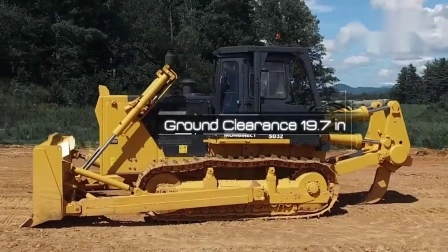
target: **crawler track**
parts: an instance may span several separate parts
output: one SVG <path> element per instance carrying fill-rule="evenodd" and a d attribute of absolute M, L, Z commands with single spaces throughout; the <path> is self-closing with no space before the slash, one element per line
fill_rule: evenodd
<path fill-rule="evenodd" d="M 135 184 L 137 188 L 143 189 L 151 177 L 161 172 L 181 173 L 204 170 L 210 167 L 241 169 L 247 169 L 265 167 L 270 167 L 291 169 L 293 173 L 293 177 L 297 177 L 302 173 L 311 171 L 318 172 L 326 179 L 329 190 L 332 195 L 327 204 L 317 204 L 312 202 L 305 204 L 279 204 L 253 203 L 245 205 L 238 205 L 215 207 L 200 208 L 185 210 L 180 210 L 173 212 L 160 214 L 156 213 L 150 213 L 151 218 L 156 221 L 173 222 L 191 222 L 233 220 L 264 219 L 296 219 L 317 217 L 329 212 L 337 201 L 339 193 L 339 185 L 337 181 L 336 176 L 330 163 L 323 163 L 318 160 L 301 159 L 284 157 L 279 157 L 274 155 L 269 157 L 262 156 L 245 158 L 241 157 L 236 158 L 232 157 L 225 158 L 220 156 L 209 156 L 191 159 L 186 159 L 182 162 L 165 163 L 161 162 L 148 167 L 139 177 Z"/>

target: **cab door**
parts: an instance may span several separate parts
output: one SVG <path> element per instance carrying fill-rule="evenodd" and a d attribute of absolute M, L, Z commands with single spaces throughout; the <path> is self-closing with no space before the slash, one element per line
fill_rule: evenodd
<path fill-rule="evenodd" d="M 244 83 L 243 74 L 243 60 L 240 58 L 222 58 L 220 65 L 220 75 L 218 76 L 219 88 L 219 97 L 218 101 L 220 102 L 220 113 L 225 114 L 237 114 L 244 111 L 244 107 L 242 105 L 244 98 L 243 89 Z"/>

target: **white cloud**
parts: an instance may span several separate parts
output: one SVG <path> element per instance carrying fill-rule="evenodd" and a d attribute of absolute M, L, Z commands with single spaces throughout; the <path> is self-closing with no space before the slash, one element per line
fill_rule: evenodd
<path fill-rule="evenodd" d="M 367 63 L 370 61 L 370 58 L 364 55 L 356 55 L 358 56 L 353 56 L 349 57 L 344 60 L 344 63 L 348 65 L 359 65 Z"/>
<path fill-rule="evenodd" d="M 388 77 L 390 73 L 388 69 L 381 69 L 378 73 L 379 76 L 384 77 Z"/>
<path fill-rule="evenodd" d="M 440 51 L 440 50 L 445 52 L 448 51 L 448 5 L 444 5 L 438 4 L 433 9 L 429 8 L 424 8 L 423 13 L 425 13 L 425 24 L 427 24 L 427 29 L 423 29 L 418 33 L 426 43 L 431 50 Z"/>
<path fill-rule="evenodd" d="M 333 53 L 332 53 L 335 49 L 335 44 L 333 40 L 324 40 L 323 43 L 327 51 L 325 56 L 323 56 L 323 60 L 324 64 L 329 64 L 329 63 L 334 61 L 332 57 L 333 55 Z"/>
<path fill-rule="evenodd" d="M 424 70 L 426 70 L 427 67 L 424 65 L 420 65 L 422 66 L 418 66 L 417 69 L 417 73 L 419 74 L 423 74 Z"/>
<path fill-rule="evenodd" d="M 432 8 L 424 7 L 425 0 L 371 0 L 371 5 L 375 8 L 383 10 L 384 14 L 382 31 L 373 34 L 369 34 L 370 38 L 367 47 L 370 53 L 382 54 L 393 53 L 391 54 L 414 55 L 428 54 L 436 52 L 448 52 L 448 5 L 437 4 Z"/>
<path fill-rule="evenodd" d="M 323 45 L 324 45 L 328 52 L 333 52 L 336 48 L 336 44 L 334 40 L 324 39 L 323 41 Z"/>
<path fill-rule="evenodd" d="M 382 25 L 382 29 L 378 31 L 371 31 L 359 22 L 353 22 L 349 23 L 340 29 L 335 39 L 331 40 L 326 40 L 324 44 L 329 52 L 335 52 L 341 50 L 353 41 L 364 42 L 367 53 L 377 55 L 407 56 L 410 55 L 430 55 L 436 53 L 448 53 L 448 5 L 437 4 L 432 8 L 424 7 L 425 0 L 370 0 L 371 6 L 379 9 L 383 11 Z"/>
<path fill-rule="evenodd" d="M 380 24 L 379 30 L 370 30 L 360 22 L 351 22 L 340 28 L 339 32 L 335 37 L 326 39 L 323 43 L 330 55 L 327 59 L 338 58 L 344 50 L 351 53 L 360 45 L 364 45 L 364 53 L 347 58 L 341 62 L 331 63 L 337 72 L 346 69 L 350 69 L 358 65 L 376 64 L 371 69 L 377 69 L 370 73 L 372 78 L 377 79 L 376 83 L 387 84 L 393 84 L 400 68 L 412 63 L 420 74 L 424 71 L 426 63 L 438 57 L 448 54 L 448 3 L 438 4 L 425 7 L 426 0 L 369 0 L 372 8 L 375 8 L 381 12 L 377 20 Z"/>
<path fill-rule="evenodd" d="M 337 39 L 324 39 L 323 43 L 328 52 L 335 52 L 343 48 L 353 41 L 359 40 L 360 39 L 367 34 L 368 34 L 369 31 L 362 23 L 358 22 L 351 22 L 344 26 L 340 28 L 340 29 L 336 38 Z"/>
<path fill-rule="evenodd" d="M 399 66 L 407 66 L 411 64 L 412 64 L 417 67 L 419 67 L 423 66 L 429 61 L 433 60 L 433 58 L 431 57 L 396 57 L 393 61 L 393 63 Z"/>
<path fill-rule="evenodd" d="M 323 55 L 323 61 L 325 65 L 325 63 L 327 64 L 334 61 L 334 59 L 332 57 L 332 53 L 328 53 L 328 51 L 324 57 Z"/>
<path fill-rule="evenodd" d="M 370 1 L 372 6 L 377 8 L 381 8 L 384 10 L 393 11 L 407 9 L 407 10 L 412 9 L 418 9 L 422 6 L 425 1 L 426 0 L 372 0 Z"/>
<path fill-rule="evenodd" d="M 368 33 L 368 30 L 362 23 L 358 22 L 352 22 L 341 28 L 337 36 L 337 44 L 341 46 L 346 45 L 350 42 L 361 38 L 366 34 Z"/>
<path fill-rule="evenodd" d="M 322 13 L 332 12 L 333 11 L 333 7 L 328 5 L 320 4 L 319 5 L 319 0 L 304 0 L 305 3 L 308 7 L 311 10 Z"/>
<path fill-rule="evenodd" d="M 395 82 L 381 82 L 378 84 L 384 86 L 389 85 L 393 85 L 397 83 Z"/>

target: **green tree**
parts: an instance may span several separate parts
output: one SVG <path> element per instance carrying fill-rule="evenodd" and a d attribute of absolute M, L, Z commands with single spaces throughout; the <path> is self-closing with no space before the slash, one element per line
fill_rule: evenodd
<path fill-rule="evenodd" d="M 254 9 L 250 0 L 213 0 L 211 1 L 200 1 L 191 3 L 185 0 L 179 14 L 182 16 L 180 23 L 180 30 L 175 36 L 176 51 L 179 56 L 179 60 L 182 64 L 181 73 L 186 78 L 193 78 L 199 83 L 197 91 L 209 92 L 210 88 L 209 81 L 213 74 L 213 67 L 212 63 L 214 50 L 220 47 L 227 46 L 233 46 L 254 43 L 256 35 L 254 25 Z"/>
<path fill-rule="evenodd" d="M 395 99 L 402 103 L 415 104 L 425 103 L 425 88 L 423 84 L 422 78 L 418 75 L 416 67 L 411 64 L 409 66 L 403 67 L 398 75 L 397 80 L 397 84 L 395 84 L 391 92 L 391 98 Z"/>
<path fill-rule="evenodd" d="M 444 95 L 448 95 L 448 62 L 446 58 L 439 58 L 427 63 L 426 68 L 423 72 L 423 81 L 426 91 L 427 98 L 430 103 L 435 103 L 439 102 Z"/>
<path fill-rule="evenodd" d="M 332 95 L 331 84 L 337 81 L 332 68 L 325 68 L 321 62 L 325 52 L 318 26 L 319 22 L 304 3 L 290 0 L 282 1 L 278 8 L 278 2 L 266 0 L 257 3 L 252 0 L 217 0 L 195 1 L 173 0 L 98 0 L 87 2 L 78 0 L 66 1 L 5 1 L 0 2 L 0 19 L 2 27 L 0 35 L 0 63 L 3 70 L 2 75 L 11 74 L 15 76 L 13 87 L 24 92 L 32 85 L 38 85 L 42 91 L 39 96 L 32 96 L 33 100 L 63 105 L 78 104 L 95 104 L 98 84 L 106 84 L 115 93 L 139 93 L 153 77 L 155 70 L 162 66 L 166 49 L 173 46 L 179 57 L 179 64 L 176 70 L 182 78 L 194 78 L 198 83 L 198 91 L 209 91 L 208 81 L 213 74 L 212 53 L 216 48 L 224 46 L 259 44 L 259 38 L 265 38 L 268 42 L 288 46 L 309 46 L 319 89 L 324 96 Z M 299 85 L 295 94 L 306 97 L 309 90 Z M 273 39 L 277 31 L 282 35 L 280 40 Z M 303 77 L 303 73 L 297 72 L 296 78 Z"/>
<path fill-rule="evenodd" d="M 63 105 L 72 104 L 94 104 L 96 97 L 98 84 L 108 82 L 108 71 L 111 70 L 114 59 L 113 51 L 115 47 L 114 43 L 123 32 L 122 20 L 116 15 L 115 9 L 120 8 L 120 1 L 94 1 L 88 2 L 75 0 L 73 1 L 40 1 L 31 3 L 27 1 L 7 1 L 1 3 L 0 12 L 1 23 L 6 26 L 10 22 L 17 21 L 16 25 L 10 27 L 12 33 L 8 32 L 10 38 L 6 41 L 9 52 L 3 58 L 8 59 L 15 75 L 14 83 L 18 84 L 18 89 L 26 90 L 28 85 L 35 84 L 45 89 L 49 94 L 45 97 L 40 97 L 41 101 L 56 103 Z M 14 12 L 7 12 L 12 8 Z"/>

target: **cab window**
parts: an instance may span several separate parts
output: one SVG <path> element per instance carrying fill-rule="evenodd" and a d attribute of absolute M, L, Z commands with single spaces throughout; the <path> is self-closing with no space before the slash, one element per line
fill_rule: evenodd
<path fill-rule="evenodd" d="M 263 66 L 261 74 L 260 91 L 262 97 L 269 99 L 284 99 L 287 97 L 286 84 L 286 77 L 285 64 L 281 62 L 265 62 L 264 66 Z M 250 95 L 253 96 L 254 94 L 254 90 L 253 86 L 254 84 L 252 75 L 250 75 L 250 79 L 249 81 L 250 85 L 249 90 Z"/>

